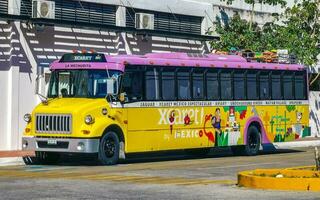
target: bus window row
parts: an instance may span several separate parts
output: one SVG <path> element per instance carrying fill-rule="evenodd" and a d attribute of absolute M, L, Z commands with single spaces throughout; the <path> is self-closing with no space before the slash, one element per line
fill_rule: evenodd
<path fill-rule="evenodd" d="M 306 72 L 296 71 L 238 70 L 218 69 L 166 67 L 150 67 L 128 66 L 126 68 L 122 84 L 122 92 L 126 93 L 129 101 L 134 101 L 145 100 L 149 101 L 158 100 L 246 100 L 302 100 L 307 99 L 306 90 Z"/>

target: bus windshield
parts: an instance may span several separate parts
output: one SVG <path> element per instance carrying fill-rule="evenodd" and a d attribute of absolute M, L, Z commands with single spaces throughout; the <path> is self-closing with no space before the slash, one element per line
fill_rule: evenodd
<path fill-rule="evenodd" d="M 105 71 L 107 70 L 56 70 L 52 72 L 49 84 L 48 95 L 49 98 L 54 98 L 58 97 L 67 98 L 104 98 L 107 93 L 107 78 L 113 78 L 119 82 L 119 80 L 121 73 L 120 71 L 111 70 Z M 115 88 L 118 88 L 115 82 Z"/>

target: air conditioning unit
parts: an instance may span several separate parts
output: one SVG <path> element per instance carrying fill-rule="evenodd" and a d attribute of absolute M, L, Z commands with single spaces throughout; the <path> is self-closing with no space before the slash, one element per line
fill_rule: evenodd
<path fill-rule="evenodd" d="M 154 16 L 153 14 L 141 13 L 136 13 L 135 16 L 135 20 L 136 28 L 139 29 L 144 29 L 153 30 L 154 28 Z"/>
<path fill-rule="evenodd" d="M 54 19 L 55 17 L 55 2 L 53 1 L 37 0 L 33 0 L 32 5 L 32 17 L 35 18 L 41 18 Z"/>

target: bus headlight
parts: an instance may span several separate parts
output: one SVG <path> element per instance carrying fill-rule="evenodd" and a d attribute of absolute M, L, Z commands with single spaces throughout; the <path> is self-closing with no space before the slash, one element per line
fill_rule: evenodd
<path fill-rule="evenodd" d="M 22 148 L 25 149 L 28 147 L 28 142 L 27 141 L 23 141 L 22 144 Z"/>
<path fill-rule="evenodd" d="M 28 123 L 31 122 L 31 115 L 27 113 L 27 114 L 24 115 L 24 121 Z"/>
<path fill-rule="evenodd" d="M 84 143 L 83 142 L 79 142 L 77 146 L 77 150 L 79 151 L 83 151 L 85 147 Z"/>
<path fill-rule="evenodd" d="M 85 115 L 85 122 L 86 124 L 90 124 L 94 123 L 94 119 L 91 115 L 87 115 L 86 117 Z"/>

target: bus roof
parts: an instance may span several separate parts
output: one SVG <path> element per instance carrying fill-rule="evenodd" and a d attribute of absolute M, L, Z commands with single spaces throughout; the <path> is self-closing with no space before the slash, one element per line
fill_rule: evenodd
<path fill-rule="evenodd" d="M 249 62 L 244 58 L 240 56 L 234 55 L 203 54 L 174 53 L 150 53 L 143 55 L 112 55 L 114 56 L 105 55 L 106 62 L 92 62 L 91 60 L 83 62 L 78 60 L 65 62 L 61 60 L 54 61 L 50 66 L 50 69 L 112 69 L 117 70 L 124 71 L 125 65 L 136 65 L 153 66 L 196 67 L 222 68 L 231 69 L 256 69 L 279 70 L 303 70 L 304 68 L 302 65 L 296 64 L 263 63 L 253 61 Z"/>

